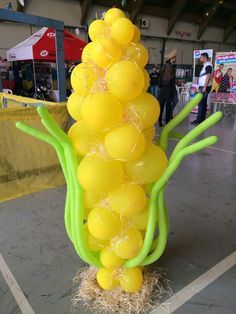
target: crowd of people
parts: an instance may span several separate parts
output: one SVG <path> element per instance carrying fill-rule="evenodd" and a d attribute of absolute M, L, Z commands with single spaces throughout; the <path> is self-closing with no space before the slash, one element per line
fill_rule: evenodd
<path fill-rule="evenodd" d="M 163 117 L 164 107 L 166 114 L 165 120 L 167 124 L 173 117 L 173 112 L 175 107 L 178 102 L 178 96 L 176 86 L 176 57 L 175 50 L 167 59 L 162 69 L 158 72 L 155 65 L 150 73 L 150 92 L 159 100 L 160 108 L 159 126 L 163 127 Z M 200 71 L 197 82 L 199 91 L 204 95 L 198 106 L 198 111 L 197 118 L 190 123 L 194 124 L 198 124 L 204 121 L 206 117 L 207 107 L 207 99 L 210 92 L 215 92 L 230 93 L 233 83 L 232 68 L 228 68 L 225 74 L 223 74 L 224 63 L 219 65 L 218 69 L 213 72 L 213 66 L 209 61 L 209 57 L 207 53 L 202 53 L 200 57 L 200 61 L 202 65 L 201 71 Z"/>

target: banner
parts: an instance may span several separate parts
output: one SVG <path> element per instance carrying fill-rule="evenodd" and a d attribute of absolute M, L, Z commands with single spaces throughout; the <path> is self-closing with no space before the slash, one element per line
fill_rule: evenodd
<path fill-rule="evenodd" d="M 223 64 L 224 66 L 222 70 L 224 76 L 226 74 L 228 69 L 231 68 L 232 70 L 233 83 L 231 88 L 231 92 L 236 92 L 236 52 L 216 52 L 215 59 L 215 63 L 214 70 L 216 70 L 218 69 L 220 64 Z"/>
<path fill-rule="evenodd" d="M 207 53 L 210 59 L 212 59 L 213 55 L 213 50 L 211 49 L 207 49 L 203 50 L 194 50 L 193 54 L 193 58 L 196 59 L 200 59 L 201 54 L 203 53 Z"/>

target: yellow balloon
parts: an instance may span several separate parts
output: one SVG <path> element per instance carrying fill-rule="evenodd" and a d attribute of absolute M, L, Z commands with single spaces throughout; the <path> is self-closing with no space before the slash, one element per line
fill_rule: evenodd
<path fill-rule="evenodd" d="M 156 131 L 154 126 L 147 129 L 144 129 L 143 132 L 144 136 L 147 141 L 151 142 L 153 141 L 155 137 L 155 133 Z"/>
<path fill-rule="evenodd" d="M 87 190 L 96 194 L 103 194 L 108 193 L 114 190 L 119 187 L 122 183 L 124 175 L 122 164 L 118 161 L 107 159 L 97 154 L 92 154 L 83 158 L 78 167 L 77 175 L 80 183 L 84 190 Z"/>
<path fill-rule="evenodd" d="M 123 111 L 123 107 L 121 103 L 112 95 L 108 92 L 104 92 L 99 94 L 92 94 L 87 96 L 81 107 L 81 114 L 82 118 L 86 123 L 90 129 L 99 132 L 108 130 L 116 125 L 122 117 Z"/>
<path fill-rule="evenodd" d="M 120 285 L 122 289 L 123 290 L 129 293 L 134 293 L 140 290 L 143 280 L 143 276 L 141 270 L 137 267 L 133 267 L 135 268 L 125 269 L 123 272 L 120 277 Z"/>
<path fill-rule="evenodd" d="M 107 86 L 111 94 L 122 100 L 127 101 L 135 98 L 142 92 L 144 84 L 144 76 L 142 71 L 137 64 L 131 61 L 127 60 L 123 60 L 116 63 L 111 66 L 108 70 L 106 74 L 106 80 Z"/>
<path fill-rule="evenodd" d="M 91 210 L 91 211 L 88 217 L 87 226 L 88 224 L 88 229 L 92 236 L 97 239 L 104 241 L 104 240 L 108 240 L 115 236 L 120 232 L 121 228 L 121 223 L 117 214 L 103 206 L 101 206 Z"/>
<path fill-rule="evenodd" d="M 142 247 L 143 243 L 143 239 L 141 234 L 139 230 L 131 227 L 123 231 L 116 237 L 112 239 L 111 240 L 111 248 L 114 250 L 115 254 L 121 258 L 126 259 L 130 259 L 136 256 L 139 252 Z"/>
<path fill-rule="evenodd" d="M 95 85 L 98 79 L 98 74 L 95 67 L 92 63 L 81 63 L 76 66 L 72 72 L 71 77 L 71 83 L 73 90 L 79 94 L 83 95 L 87 95 Z"/>
<path fill-rule="evenodd" d="M 140 40 L 141 34 L 139 29 L 136 25 L 132 25 L 134 26 L 134 32 L 133 37 L 131 41 L 135 43 L 138 43 Z"/>
<path fill-rule="evenodd" d="M 115 40 L 115 41 L 121 45 L 127 45 L 132 40 L 134 33 L 134 27 L 132 23 L 128 18 L 122 17 L 123 18 L 119 18 L 114 21 L 111 27 L 111 32 L 112 36 Z"/>
<path fill-rule="evenodd" d="M 104 241 L 97 239 L 92 236 L 88 230 L 87 223 L 84 226 L 84 228 L 85 238 L 89 249 L 94 252 L 98 252 L 100 251 L 109 245 L 109 243 L 108 241 Z"/>
<path fill-rule="evenodd" d="M 147 228 L 148 216 L 148 208 L 145 209 L 145 210 L 138 214 L 131 217 L 131 218 L 134 223 L 135 227 L 139 229 L 140 230 L 145 230 Z"/>
<path fill-rule="evenodd" d="M 97 41 L 96 41 L 92 51 L 91 52 L 91 60 L 95 63 L 100 67 L 104 67 L 105 68 L 118 61 L 121 59 L 121 50 L 120 45 L 116 42 L 114 40 L 105 38 L 102 38 Z"/>
<path fill-rule="evenodd" d="M 141 44 L 139 43 L 135 43 L 131 42 L 124 50 L 123 57 L 124 59 L 131 60 L 137 63 L 141 68 L 145 66 L 147 64 L 148 60 L 148 52 L 146 48 Z"/>
<path fill-rule="evenodd" d="M 105 198 L 104 195 L 100 194 L 96 194 L 88 191 L 84 191 L 84 198 L 85 206 L 90 209 L 95 207 Z"/>
<path fill-rule="evenodd" d="M 146 92 L 149 87 L 150 83 L 150 77 L 148 71 L 145 69 L 143 69 L 144 79 L 144 86 L 143 91 Z"/>
<path fill-rule="evenodd" d="M 104 35 L 108 32 L 109 28 L 108 24 L 103 20 L 99 20 L 99 19 L 94 21 L 90 24 L 88 32 L 89 36 L 92 41 L 95 41 L 100 37 Z"/>
<path fill-rule="evenodd" d="M 109 24 L 112 25 L 113 22 L 117 19 L 123 17 L 125 17 L 125 15 L 123 11 L 117 8 L 112 8 L 110 9 L 106 12 L 104 17 L 104 21 Z"/>
<path fill-rule="evenodd" d="M 100 254 L 100 260 L 102 264 L 105 268 L 118 268 L 122 266 L 125 260 L 117 256 L 116 255 L 111 248 L 107 247 L 102 250 Z"/>
<path fill-rule="evenodd" d="M 98 283 L 101 288 L 105 290 L 112 290 L 119 286 L 119 281 L 116 277 L 116 272 L 112 269 L 100 268 L 97 273 L 97 277 L 96 275 L 97 281 Z"/>
<path fill-rule="evenodd" d="M 153 182 L 157 180 L 161 177 L 167 166 L 168 161 L 165 153 L 160 147 L 155 145 L 151 143 L 146 143 L 145 149 L 142 155 L 135 161 L 126 163 L 125 166 L 126 172 L 130 180 L 131 180 L 137 183 L 144 184 Z"/>
<path fill-rule="evenodd" d="M 128 116 L 131 121 L 136 124 L 142 129 L 144 129 L 152 127 L 158 119 L 160 112 L 160 108 L 159 103 L 154 96 L 148 93 L 142 93 L 140 96 L 128 103 L 127 102 L 126 112 L 126 116 Z"/>
<path fill-rule="evenodd" d="M 67 103 L 67 109 L 72 118 L 77 121 L 81 119 L 81 114 L 80 112 L 81 106 L 83 102 L 85 97 L 81 96 L 81 95 L 74 92 L 69 97 Z"/>
<path fill-rule="evenodd" d="M 145 145 L 145 141 L 144 136 L 138 128 L 131 124 L 124 124 L 107 133 L 105 137 L 105 147 L 109 157 L 120 160 L 125 161 L 129 161 L 136 160 L 142 153 L 144 149 Z"/>
<path fill-rule="evenodd" d="M 83 120 L 80 121 L 73 124 L 69 131 L 68 135 L 71 140 L 74 147 L 78 155 L 84 156 L 86 155 L 98 146 L 98 145 L 103 143 L 103 139 L 102 136 L 94 132 L 89 129 L 88 128 L 86 124 Z"/>
<path fill-rule="evenodd" d="M 115 210 L 119 215 L 124 216 L 131 216 L 138 214 L 144 210 L 146 202 L 146 196 L 144 191 L 140 185 L 134 184 L 130 183 L 132 184 L 125 184 L 120 188 L 108 195 L 108 200 L 109 204 L 113 210 Z"/>
<path fill-rule="evenodd" d="M 81 59 L 83 63 L 91 62 L 92 58 L 91 60 L 91 54 L 94 48 L 94 47 L 96 44 L 95 42 L 91 42 L 87 44 L 83 49 Z"/>

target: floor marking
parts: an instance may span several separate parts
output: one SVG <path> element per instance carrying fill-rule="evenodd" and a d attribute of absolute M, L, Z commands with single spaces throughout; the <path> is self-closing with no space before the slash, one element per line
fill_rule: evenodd
<path fill-rule="evenodd" d="M 235 154 L 236 154 L 236 152 L 234 151 L 222 149 L 216 146 L 210 146 L 207 148 L 217 150 L 230 153 Z"/>
<path fill-rule="evenodd" d="M 149 314 L 161 314 L 172 313 L 184 304 L 194 296 L 226 272 L 236 264 L 236 251 L 230 255 L 199 277 L 178 292 L 174 295 L 164 302 Z"/>
<path fill-rule="evenodd" d="M 23 314 L 35 314 L 35 313 L 28 302 L 28 301 L 25 296 L 17 282 L 14 277 L 8 266 L 3 258 L 1 254 L 0 255 L 0 270 L 5 280 L 15 299 L 17 303 Z"/>

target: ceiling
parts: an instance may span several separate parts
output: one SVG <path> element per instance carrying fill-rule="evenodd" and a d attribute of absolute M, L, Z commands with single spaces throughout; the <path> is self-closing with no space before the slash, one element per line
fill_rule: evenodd
<path fill-rule="evenodd" d="M 168 24 L 167 35 L 169 35 L 177 21 L 187 21 L 199 25 L 198 39 L 200 39 L 207 26 L 215 26 L 224 28 L 224 41 L 228 38 L 231 33 L 236 27 L 236 0 L 122 0 L 81 0 L 82 8 L 87 6 L 87 8 L 92 4 L 102 5 L 110 7 L 114 6 L 129 10 L 131 19 L 135 22 L 139 14 L 144 14 L 161 17 L 164 17 L 168 19 Z M 84 14 L 84 18 L 86 18 L 86 14 Z M 121 5 L 123 1 L 124 6 Z"/>

